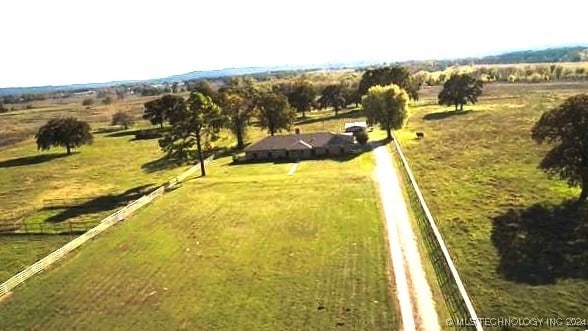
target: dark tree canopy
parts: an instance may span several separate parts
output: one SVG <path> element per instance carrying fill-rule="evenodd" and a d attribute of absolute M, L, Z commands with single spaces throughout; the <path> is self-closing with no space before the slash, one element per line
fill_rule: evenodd
<path fill-rule="evenodd" d="M 39 150 L 48 150 L 52 147 L 56 147 L 58 146 L 66 148 L 67 154 L 71 154 L 71 149 L 79 147 L 85 144 L 92 144 L 93 140 L 89 124 L 86 122 L 78 120 L 72 117 L 67 117 L 65 118 L 58 118 L 50 120 L 38 130 L 35 136 L 37 144 Z"/>
<path fill-rule="evenodd" d="M 568 186 L 581 186 L 581 193 L 577 203 L 583 203 L 588 196 L 588 94 L 580 94 L 569 98 L 561 105 L 544 113 L 532 129 L 532 138 L 538 143 L 550 143 L 554 145 L 539 164 L 539 168 L 543 169 L 550 177 L 557 177 L 567 180 Z"/>
<path fill-rule="evenodd" d="M 227 120 L 227 124 L 230 130 L 237 138 L 237 148 L 242 149 L 244 146 L 244 139 L 247 129 L 248 122 L 255 107 L 253 101 L 235 92 L 225 92 L 221 94 L 222 109 Z"/>
<path fill-rule="evenodd" d="M 399 66 L 386 66 L 388 67 L 383 67 L 366 70 L 363 74 L 359 83 L 358 90 L 359 95 L 362 96 L 366 94 L 370 87 L 378 85 L 383 86 L 394 84 L 407 91 L 410 98 L 414 100 L 418 100 L 418 92 L 420 88 L 420 84 L 412 82 L 414 81 L 410 73 L 405 67 Z"/>
<path fill-rule="evenodd" d="M 334 85 L 329 85 L 324 88 L 318 101 L 320 108 L 325 108 L 330 106 L 334 108 L 336 116 L 338 115 L 338 111 L 343 108 L 347 105 L 347 101 L 345 97 L 343 86 L 339 84 L 332 84 Z"/>
<path fill-rule="evenodd" d="M 114 113 L 112 117 L 112 120 L 111 125 L 121 125 L 126 129 L 134 124 L 134 120 L 131 114 L 127 112 L 123 111 L 119 111 L 115 113 Z"/>
<path fill-rule="evenodd" d="M 218 95 L 211 83 L 207 80 L 200 80 L 198 81 L 194 81 L 188 82 L 186 86 L 188 91 L 194 92 L 198 92 L 206 96 L 210 97 L 213 101 L 213 102 L 217 102 L 218 98 L 217 100 Z"/>
<path fill-rule="evenodd" d="M 463 110 L 463 105 L 470 103 L 475 104 L 478 98 L 482 93 L 483 84 L 481 80 L 476 80 L 473 76 L 466 74 L 454 74 L 444 83 L 442 91 L 438 94 L 438 104 L 449 106 L 454 105 L 456 110 Z"/>
<path fill-rule="evenodd" d="M 298 81 L 293 84 L 290 90 L 286 95 L 291 106 L 297 110 L 298 112 L 302 112 L 303 117 L 305 117 L 305 112 L 310 110 L 313 102 L 316 97 L 316 92 L 314 86 L 310 82 L 306 81 Z"/>
<path fill-rule="evenodd" d="M 283 129 L 289 130 L 295 119 L 296 114 L 290 107 L 287 99 L 284 95 L 271 92 L 266 92 L 260 96 L 258 103 L 260 124 L 263 129 L 268 129 L 271 136 Z"/>
<path fill-rule="evenodd" d="M 168 158 L 181 162 L 199 160 L 201 169 L 202 176 L 206 176 L 203 153 L 203 149 L 208 149 L 210 140 L 215 139 L 219 129 L 224 121 L 220 108 L 214 103 L 210 97 L 198 92 L 193 91 L 188 99 L 177 107 L 169 115 L 169 121 L 172 127 L 159 142 L 160 147 L 166 152 Z"/>
<path fill-rule="evenodd" d="M 159 124 L 162 129 L 163 127 L 163 123 L 175 110 L 183 107 L 184 99 L 181 97 L 173 95 L 166 95 L 162 97 L 145 103 L 144 106 L 144 111 L 143 118 L 148 120 L 154 125 Z"/>
<path fill-rule="evenodd" d="M 392 84 L 387 86 L 383 86 L 377 85 L 370 88 L 367 94 L 362 97 L 362 106 L 366 114 L 368 122 L 374 124 L 379 123 L 382 129 L 386 130 L 388 139 L 392 139 L 391 130 L 401 128 L 407 116 L 407 112 L 408 94 L 403 89 L 396 85 Z"/>

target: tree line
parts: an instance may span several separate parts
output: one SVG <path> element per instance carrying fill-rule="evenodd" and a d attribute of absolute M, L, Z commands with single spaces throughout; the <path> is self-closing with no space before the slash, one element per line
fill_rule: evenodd
<path fill-rule="evenodd" d="M 206 84 L 201 84 L 191 92 L 187 99 L 177 95 L 169 94 L 145 103 L 144 118 L 161 127 L 166 120 L 170 126 L 158 143 L 168 158 L 179 162 L 196 161 L 200 163 L 202 176 L 206 175 L 203 152 L 210 148 L 210 142 L 217 140 L 221 128 L 227 128 L 236 136 L 238 149 L 244 148 L 244 138 L 252 117 L 257 117 L 260 126 L 272 135 L 283 130 L 288 130 L 294 122 L 297 110 L 303 115 L 317 102 L 317 96 L 311 85 L 303 81 L 296 81 L 289 85 L 275 86 L 271 88 L 260 88 L 251 78 L 233 78 L 228 84 L 217 90 Z M 538 143 L 549 143 L 554 146 L 545 156 L 539 165 L 550 177 L 558 177 L 567 181 L 570 186 L 578 186 L 582 189 L 577 204 L 585 202 L 588 198 L 588 94 L 580 94 L 569 98 L 560 105 L 545 112 L 532 128 L 532 138 Z M 362 108 L 370 124 L 379 124 L 387 133 L 387 138 L 392 138 L 391 131 L 401 127 L 407 118 L 407 105 L 410 99 L 417 100 L 419 84 L 401 67 L 379 68 L 366 71 L 357 86 L 356 95 L 361 95 Z M 93 140 L 88 123 L 70 117 L 53 119 L 39 129 L 35 137 L 39 149 L 46 150 L 56 146 L 65 147 L 67 152 L 84 144 L 91 144 Z M 454 74 L 447 80 L 438 96 L 439 105 L 455 106 L 455 110 L 461 110 L 466 103 L 475 103 L 482 92 L 482 81 L 469 74 Z M 326 86 L 318 100 L 332 98 L 341 107 L 357 100 L 356 96 L 352 99 L 347 99 L 334 90 L 345 90 L 346 86 L 340 84 L 336 87 Z M 113 115 L 113 124 L 132 125 L 132 117 L 122 111 Z"/>

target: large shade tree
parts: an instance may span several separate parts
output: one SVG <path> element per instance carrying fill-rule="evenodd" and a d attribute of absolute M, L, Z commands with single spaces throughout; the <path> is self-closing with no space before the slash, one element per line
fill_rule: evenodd
<path fill-rule="evenodd" d="M 411 99 L 416 100 L 418 99 L 418 92 L 420 88 L 420 84 L 413 82 L 413 78 L 410 73 L 405 67 L 399 66 L 388 66 L 370 69 L 369 69 L 364 72 L 359 83 L 358 92 L 361 96 L 365 95 L 371 87 L 376 85 L 385 86 L 391 84 L 397 85 L 406 91 Z"/>
<path fill-rule="evenodd" d="M 310 110 L 313 103 L 316 97 L 316 92 L 314 86 L 310 82 L 303 80 L 294 83 L 286 95 L 291 106 L 297 110 L 298 112 L 302 112 L 302 117 L 306 117 L 305 112 Z"/>
<path fill-rule="evenodd" d="M 260 92 L 252 78 L 246 77 L 232 77 L 227 85 L 219 89 L 218 97 L 226 119 L 226 124 L 237 139 L 237 148 L 244 148 L 244 140 L 249 122 L 256 109 L 257 102 Z"/>
<path fill-rule="evenodd" d="M 336 117 L 338 115 L 338 111 L 343 108 L 347 105 L 347 101 L 345 97 L 344 91 L 344 87 L 340 84 L 333 84 L 327 86 L 324 88 L 318 101 L 320 107 L 325 108 L 330 106 L 334 108 Z"/>
<path fill-rule="evenodd" d="M 267 91 L 260 96 L 257 103 L 259 111 L 258 115 L 261 127 L 268 130 L 271 136 L 284 129 L 289 130 L 296 117 L 296 113 L 291 109 L 287 99 L 284 95 Z"/>
<path fill-rule="evenodd" d="M 92 144 L 93 140 L 93 137 L 91 133 L 90 126 L 87 122 L 77 120 L 76 118 L 70 117 L 63 118 L 50 119 L 46 124 L 39 128 L 39 129 L 35 136 L 37 145 L 39 150 L 48 150 L 52 147 L 65 147 L 68 155 L 71 154 L 71 149 L 80 147 L 85 144 Z"/>
<path fill-rule="evenodd" d="M 545 156 L 538 166 L 551 177 L 558 177 L 567 181 L 569 186 L 578 186 L 582 189 L 577 203 L 583 203 L 588 197 L 588 94 L 580 94 L 569 98 L 559 106 L 544 113 L 532 129 L 532 138 L 538 143 L 548 142 L 554 145 Z"/>
<path fill-rule="evenodd" d="M 159 142 L 160 146 L 166 153 L 168 158 L 181 162 L 198 160 L 200 164 L 202 176 L 206 176 L 206 172 L 203 153 L 204 149 L 209 148 L 209 141 L 217 136 L 219 130 L 224 120 L 221 110 L 212 100 L 209 96 L 206 96 L 199 92 L 194 91 L 184 103 L 169 114 L 170 129 Z"/>
<path fill-rule="evenodd" d="M 474 77 L 468 74 L 454 74 L 444 83 L 442 91 L 438 94 L 438 104 L 449 106 L 454 105 L 456 110 L 463 110 L 463 106 L 468 103 L 476 104 L 478 98 L 482 93 L 483 84 L 481 80 L 478 80 Z"/>
<path fill-rule="evenodd" d="M 182 97 L 174 95 L 165 95 L 159 98 L 145 103 L 144 106 L 144 111 L 143 118 L 149 120 L 151 124 L 155 125 L 159 124 L 162 129 L 164 121 L 168 119 L 171 113 L 172 113 L 177 109 L 181 109 L 183 106 L 184 100 Z"/>
<path fill-rule="evenodd" d="M 253 108 L 251 106 L 252 101 L 239 94 L 232 92 L 226 92 L 220 95 L 223 112 L 227 119 L 227 125 L 230 130 L 235 136 L 237 140 L 237 148 L 242 149 L 244 146 L 244 139 L 247 129 L 247 124 L 252 114 Z"/>
<path fill-rule="evenodd" d="M 392 140 L 391 130 L 401 128 L 407 116 L 407 105 L 409 97 L 406 91 L 394 84 L 384 86 L 377 85 L 370 88 L 367 94 L 362 97 L 362 106 L 365 112 L 369 123 L 378 124 L 387 132 L 387 138 Z"/>

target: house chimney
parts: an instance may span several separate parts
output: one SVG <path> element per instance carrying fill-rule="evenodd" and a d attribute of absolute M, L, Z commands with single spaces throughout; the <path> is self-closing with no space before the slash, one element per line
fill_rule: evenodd
<path fill-rule="evenodd" d="M 295 134 L 300 134 L 300 129 L 299 128 L 295 128 Z"/>

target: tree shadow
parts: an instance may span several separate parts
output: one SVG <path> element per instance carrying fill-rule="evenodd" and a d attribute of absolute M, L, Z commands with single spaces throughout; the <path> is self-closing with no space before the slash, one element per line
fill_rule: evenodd
<path fill-rule="evenodd" d="M 136 134 L 141 129 L 136 129 L 134 130 L 126 130 L 110 133 L 103 135 L 106 137 L 119 137 L 132 136 Z"/>
<path fill-rule="evenodd" d="M 195 165 L 199 164 L 198 160 L 194 161 L 184 161 L 172 159 L 169 158 L 165 155 L 164 155 L 158 159 L 144 163 L 141 167 L 146 173 L 151 173 L 164 170 L 168 170 L 185 165 Z M 231 155 L 231 154 L 242 151 L 242 149 L 238 149 L 235 147 L 216 147 L 212 149 L 203 153 L 203 158 L 206 159 L 213 154 L 218 158 Z M 246 143 L 245 146 L 247 146 L 251 143 Z"/>
<path fill-rule="evenodd" d="M 455 116 L 468 114 L 472 112 L 471 110 L 464 110 L 462 111 L 452 111 L 436 112 L 427 114 L 423 116 L 424 121 L 425 120 L 439 120 Z"/>
<path fill-rule="evenodd" d="M 174 160 L 170 159 L 164 155 L 158 159 L 144 163 L 141 167 L 145 173 L 152 173 L 165 170 L 169 170 L 178 167 L 182 166 L 184 163 Z"/>
<path fill-rule="evenodd" d="M 62 158 L 69 156 L 68 154 L 64 153 L 58 154 L 42 154 L 31 156 L 23 157 L 1 161 L 0 162 L 0 168 L 7 168 L 12 167 L 32 165 L 39 164 Z M 71 155 L 80 153 L 76 151 L 72 151 Z"/>
<path fill-rule="evenodd" d="M 553 284 L 559 279 L 573 278 L 588 279 L 588 207 L 577 207 L 573 201 L 567 201 L 559 205 L 544 204 L 538 203 L 524 209 L 510 209 L 505 213 L 494 218 L 491 239 L 500 256 L 500 262 L 497 268 L 498 273 L 507 280 L 535 285 L 546 284 Z"/>
<path fill-rule="evenodd" d="M 341 119 L 350 118 L 348 119 L 356 118 L 365 117 L 365 113 L 360 109 L 353 109 L 349 111 L 341 110 L 339 114 L 327 117 L 309 118 L 304 118 L 297 121 L 294 123 L 297 125 L 311 124 L 313 123 L 326 121 L 336 119 Z"/>
<path fill-rule="evenodd" d="M 94 214 L 115 209 L 115 208 L 123 206 L 154 190 L 154 184 L 141 185 L 130 189 L 120 194 L 116 195 L 111 194 L 97 197 L 79 204 L 67 205 L 54 205 L 45 207 L 40 210 L 59 210 L 64 209 L 63 211 L 46 219 L 45 222 L 54 223 L 60 223 L 76 217 L 88 214 Z"/>

